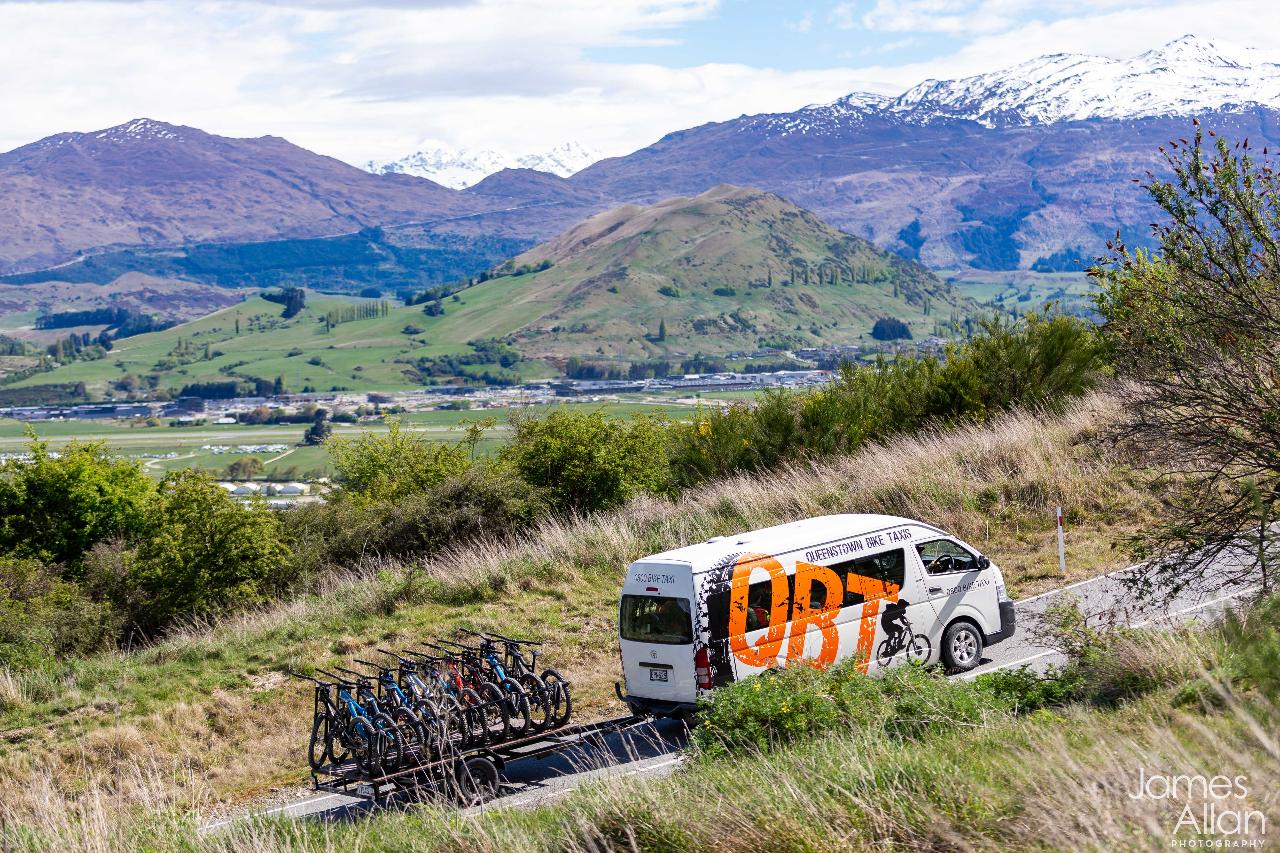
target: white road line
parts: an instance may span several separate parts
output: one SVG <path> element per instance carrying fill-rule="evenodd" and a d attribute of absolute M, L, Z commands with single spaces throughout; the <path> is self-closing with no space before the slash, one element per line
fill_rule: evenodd
<path fill-rule="evenodd" d="M 1163 614 L 1143 621 L 1130 626 L 1136 628 L 1143 627 L 1167 619 L 1184 614 L 1250 593 L 1257 592 L 1257 587 L 1242 590 L 1207 601 L 1196 604 L 1171 613 Z"/>
<path fill-rule="evenodd" d="M 1161 621 L 1166 620 L 1217 604 L 1256 591 L 1256 587 L 1242 590 L 1199 603 L 1132 624 L 1131 628 L 1141 628 Z M 965 678 L 971 678 L 983 674 L 1024 665 L 1038 659 L 1061 653 L 1056 650 L 1048 650 L 1010 662 L 1001 663 L 982 670 L 966 674 Z"/>
<path fill-rule="evenodd" d="M 1018 600 L 1014 603 L 1020 605 L 1065 592 L 1078 587 L 1099 582 L 1103 580 L 1113 578 L 1131 571 L 1140 567 L 1145 564 L 1138 564 L 1072 583 L 1066 586 Z"/>
<path fill-rule="evenodd" d="M 246 816 L 227 818 L 205 826 L 205 831 L 211 831 L 246 818 L 253 819 L 307 806 L 314 805 L 332 799 L 341 798 L 345 795 L 330 793 L 322 796 L 296 801 L 258 812 L 254 812 Z"/>

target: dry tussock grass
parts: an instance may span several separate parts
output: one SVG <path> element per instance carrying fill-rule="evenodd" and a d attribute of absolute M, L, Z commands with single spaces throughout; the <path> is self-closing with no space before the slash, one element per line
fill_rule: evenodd
<path fill-rule="evenodd" d="M 604 708 L 616 668 L 612 617 L 598 601 L 574 611 L 571 589 L 615 583 L 626 564 L 643 555 L 720 535 L 831 512 L 884 512 L 927 519 L 982 547 L 1000 563 L 1015 592 L 1029 593 L 1058 583 L 1051 508 L 1060 502 L 1072 518 L 1072 572 L 1082 577 L 1125 562 L 1111 545 L 1154 513 L 1156 501 L 1123 459 L 1094 440 L 1116 408 L 1107 396 L 1093 395 L 1075 403 L 1063 415 L 1011 414 L 984 426 L 899 438 L 850 457 L 796 464 L 766 475 L 741 475 L 691 492 L 674 501 L 644 497 L 615 512 L 546 522 L 509 540 L 469 544 L 408 566 L 373 561 L 323 581 L 319 593 L 210 624 L 192 624 L 150 648 L 106 660 L 130 680 L 173 679 L 173 663 L 216 656 L 228 645 L 270 645 L 295 624 L 341 624 L 346 614 L 388 613 L 386 624 L 392 631 L 405 618 L 389 590 L 410 574 L 464 600 L 470 590 L 527 590 L 539 600 L 566 599 L 563 609 L 578 630 L 571 638 L 568 669 L 587 710 Z M 82 691 L 74 682 L 39 685 L 39 695 L 57 695 L 74 710 L 56 719 L 40 720 L 9 749 L 0 741 L 0 797 L 8 823 L 39 818 L 56 794 L 63 812 L 92 818 L 94 807 L 124 810 L 143 803 L 170 808 L 249 797 L 299 776 L 310 697 L 294 687 L 226 689 L 205 696 L 171 684 L 175 698 L 148 709 L 114 707 L 109 691 Z M 369 652 L 381 637 L 370 633 L 294 644 L 301 659 L 318 661 L 339 648 L 355 653 Z M 23 677 L 0 673 L 0 703 L 29 702 L 33 690 Z M 466 608 L 470 618 L 505 626 L 511 618 L 503 599 L 490 597 L 489 604 Z M 69 725 L 79 714 L 86 725 Z"/>

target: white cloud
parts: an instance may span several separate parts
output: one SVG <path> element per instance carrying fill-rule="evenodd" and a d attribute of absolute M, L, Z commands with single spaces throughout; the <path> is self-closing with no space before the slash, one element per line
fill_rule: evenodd
<path fill-rule="evenodd" d="M 145 116 L 238 136 L 274 134 L 352 162 L 399 157 L 428 137 L 456 145 L 520 153 L 544 149 L 571 138 L 610 154 L 624 153 L 677 129 L 754 112 L 788 110 L 862 89 L 894 94 L 927 77 L 952 77 L 987 71 L 1048 52 L 1078 51 L 1126 57 L 1187 32 L 1228 39 L 1280 53 L 1280 10 L 1259 0 L 1160 3 L 1158 11 L 1131 0 L 1050 0 L 1057 20 L 1025 22 L 1017 12 L 1022 0 L 908 0 L 893 4 L 841 4 L 830 13 L 833 22 L 851 27 L 839 36 L 854 66 L 786 72 L 741 64 L 703 64 L 683 68 L 599 59 L 609 48 L 668 41 L 679 36 L 679 26 L 715 16 L 717 0 L 386 0 L 356 5 L 330 0 L 249 0 L 4 2 L 0 2 L 0 151 L 62 130 L 91 130 Z M 945 31 L 964 46 L 947 56 L 906 64 L 867 64 L 865 45 L 851 39 L 870 23 L 895 37 L 868 36 L 878 42 L 910 44 L 913 37 Z"/>

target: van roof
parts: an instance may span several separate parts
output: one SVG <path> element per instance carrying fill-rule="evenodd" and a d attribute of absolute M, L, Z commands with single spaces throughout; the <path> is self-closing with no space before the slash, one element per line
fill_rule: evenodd
<path fill-rule="evenodd" d="M 709 540 L 645 557 L 638 563 L 659 562 L 677 562 L 691 564 L 695 573 L 706 570 L 726 555 L 752 551 L 772 555 L 785 553 L 897 526 L 916 525 L 943 532 L 934 526 L 914 519 L 880 514 L 837 514 L 810 518 L 729 536 L 715 537 Z"/>

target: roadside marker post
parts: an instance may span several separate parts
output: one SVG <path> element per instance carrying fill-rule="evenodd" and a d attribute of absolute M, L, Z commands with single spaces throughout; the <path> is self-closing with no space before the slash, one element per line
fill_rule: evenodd
<path fill-rule="evenodd" d="M 1058 554 L 1061 574 L 1065 577 L 1067 573 L 1065 558 L 1065 543 L 1063 513 L 1061 505 L 1056 508 L 1056 519 Z"/>

